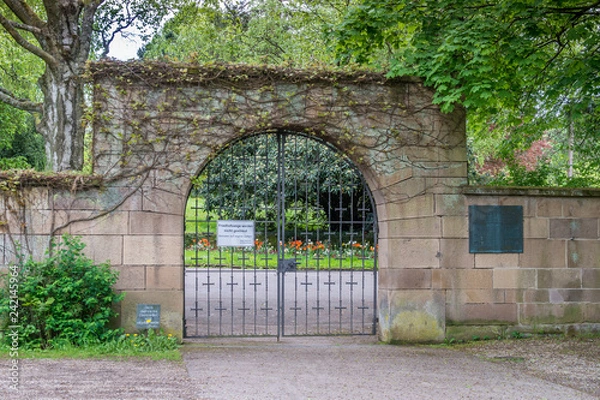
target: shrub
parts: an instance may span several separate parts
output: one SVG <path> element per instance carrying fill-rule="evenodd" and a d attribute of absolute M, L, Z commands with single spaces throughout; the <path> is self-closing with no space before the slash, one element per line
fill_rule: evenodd
<path fill-rule="evenodd" d="M 20 255 L 18 263 L 10 268 L 15 273 L 7 275 L 12 285 L 5 285 L 0 291 L 0 316 L 15 315 L 15 303 L 10 302 L 10 294 L 17 294 L 18 306 L 19 344 L 26 348 L 47 348 L 60 343 L 68 343 L 79 345 L 102 342 L 112 339 L 121 332 L 107 329 L 108 321 L 115 316 L 112 306 L 124 297 L 115 293 L 113 287 L 119 275 L 105 263 L 97 265 L 83 254 L 84 245 L 77 237 L 63 236 L 60 244 L 52 243 L 47 257 L 40 262 Z M 1 327 L 5 329 L 10 325 L 15 325 L 14 321 L 4 317 Z M 5 335 L 5 340 L 11 338 Z M 15 291 L 15 282 L 18 286 Z"/>

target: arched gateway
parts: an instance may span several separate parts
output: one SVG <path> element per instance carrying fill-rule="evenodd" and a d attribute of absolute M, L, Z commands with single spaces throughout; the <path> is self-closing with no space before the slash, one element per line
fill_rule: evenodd
<path fill-rule="evenodd" d="M 328 335 L 376 333 L 377 221 L 373 199 L 360 173 L 347 158 L 322 141 L 293 132 L 275 131 L 247 137 L 230 144 L 211 160 L 195 179 L 187 201 L 185 222 L 185 337 L 220 335 Z"/>
<path fill-rule="evenodd" d="M 441 340 L 445 335 L 445 299 L 441 292 L 431 287 L 431 269 L 439 266 L 440 210 L 456 203 L 462 185 L 466 184 L 466 153 L 463 110 L 444 115 L 431 103 L 432 93 L 414 79 L 387 80 L 381 75 L 362 72 L 299 71 L 283 68 L 262 68 L 228 65 L 199 66 L 126 63 L 102 63 L 92 65 L 91 73 L 94 84 L 94 172 L 116 176 L 122 191 L 132 193 L 126 204 L 141 202 L 139 211 L 129 214 L 130 231 L 139 225 L 139 233 L 125 236 L 121 273 L 131 278 L 122 278 L 122 288 L 128 292 L 122 308 L 122 325 L 133 324 L 135 304 L 160 303 L 163 325 L 182 333 L 184 314 L 187 319 L 186 333 L 193 336 L 209 334 L 198 327 L 198 318 L 192 318 L 189 310 L 204 308 L 188 298 L 184 300 L 184 278 L 192 269 L 183 270 L 184 262 L 199 272 L 199 259 L 206 257 L 206 264 L 237 264 L 225 259 L 235 256 L 232 251 L 206 245 L 221 258 L 217 261 L 197 251 L 217 226 L 206 226 L 208 235 L 184 233 L 183 221 L 191 214 L 187 195 L 211 190 L 198 185 L 198 174 L 208 168 L 225 146 L 267 132 L 283 137 L 282 133 L 294 132 L 334 146 L 358 168 L 371 192 L 376 207 L 360 218 L 378 218 L 379 238 L 359 239 L 379 243 L 379 273 L 378 304 L 363 306 L 368 310 L 378 310 L 379 330 L 383 340 Z M 249 214 L 212 209 L 200 212 L 225 220 L 269 220 L 264 209 Z M 209 328 L 227 334 L 242 319 L 257 316 L 254 311 L 226 321 L 220 313 L 221 325 Z M 373 331 L 371 315 L 357 312 L 350 332 L 361 323 L 361 333 Z M 194 282 L 194 297 L 203 288 L 213 288 L 214 280 Z M 312 159 L 287 174 L 310 172 L 315 165 Z M 285 239 L 308 241 L 298 235 L 299 224 Z M 336 332 L 334 313 L 327 310 L 328 321 L 334 319 L 327 332 Z M 298 329 L 306 320 L 299 317 L 285 333 Z M 363 236 L 364 220 L 352 228 Z M 144 283 L 135 283 L 134 272 L 144 275 Z M 243 328 L 262 334 L 258 324 Z M 277 246 L 275 239 L 257 237 L 259 241 L 271 240 L 270 246 Z M 324 302 L 323 297 L 318 304 L 308 304 L 308 308 L 320 308 Z M 328 211 L 321 207 L 308 220 Z M 325 220 L 329 234 L 335 233 L 330 221 Z M 230 304 L 234 308 L 247 308 L 248 303 Z M 313 227 L 308 234 L 325 234 Z M 152 226 L 151 231 L 141 232 L 141 226 Z M 299 199 L 295 205 L 299 208 L 307 206 Z M 234 288 L 238 283 L 231 281 L 225 288 Z M 345 243 L 358 242 L 356 235 Z M 325 320 L 324 314 L 317 314 L 322 324 Z M 266 229 L 257 221 L 255 229 Z M 326 240 L 311 238 L 313 244 Z M 239 204 L 246 208 L 249 198 Z M 245 257 L 254 257 L 256 253 L 251 251 Z M 219 314 L 213 307 L 212 318 Z"/>

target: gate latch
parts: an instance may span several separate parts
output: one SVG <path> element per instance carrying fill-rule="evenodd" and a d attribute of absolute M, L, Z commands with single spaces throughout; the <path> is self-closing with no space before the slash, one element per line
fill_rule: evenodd
<path fill-rule="evenodd" d="M 278 271 L 284 273 L 290 271 L 296 271 L 296 267 L 298 263 L 297 264 L 296 259 L 280 259 L 278 263 Z"/>

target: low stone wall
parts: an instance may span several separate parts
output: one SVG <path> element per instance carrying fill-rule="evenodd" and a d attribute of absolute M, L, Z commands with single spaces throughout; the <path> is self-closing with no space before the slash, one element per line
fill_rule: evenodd
<path fill-rule="evenodd" d="M 599 329 L 600 322 L 600 191 L 541 189 L 533 190 L 466 188 L 463 210 L 456 210 L 458 215 L 444 216 L 446 228 L 441 242 L 442 268 L 432 275 L 432 288 L 445 291 L 447 336 L 457 335 L 472 326 L 501 324 L 527 331 L 566 331 L 572 329 Z M 465 214 L 468 205 L 517 205 L 523 207 L 524 240 L 522 253 L 491 254 L 469 254 Z"/>
<path fill-rule="evenodd" d="M 382 339 L 386 341 L 400 341 L 442 340 L 446 338 L 465 338 L 504 335 L 515 330 L 523 332 L 586 330 L 600 330 L 600 190 L 486 188 L 465 186 L 460 194 L 430 193 L 397 205 L 394 219 L 386 222 L 382 230 L 382 267 L 379 274 L 380 324 Z M 469 253 L 469 205 L 514 205 L 523 207 L 523 253 Z"/>
<path fill-rule="evenodd" d="M 115 324 L 131 332 L 136 331 L 136 304 L 161 304 L 161 326 L 165 332 L 181 337 L 183 329 L 183 210 L 186 198 L 176 193 L 154 190 L 147 186 L 138 186 L 133 182 L 111 182 L 109 187 L 87 189 L 75 192 L 37 187 L 30 188 L 8 194 L 0 198 L 0 210 L 4 222 L 0 239 L 2 262 L 5 266 L 16 261 L 16 247 L 20 245 L 20 253 L 39 259 L 45 256 L 52 237 L 59 239 L 62 234 L 78 235 L 86 246 L 84 252 L 97 263 L 108 262 L 120 275 L 115 289 L 126 294 L 124 300 L 116 306 L 119 316 Z"/>

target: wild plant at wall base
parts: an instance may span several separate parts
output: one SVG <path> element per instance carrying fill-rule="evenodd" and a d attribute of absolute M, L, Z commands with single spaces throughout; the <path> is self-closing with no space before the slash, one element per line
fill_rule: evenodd
<path fill-rule="evenodd" d="M 112 306 L 122 300 L 123 295 L 115 292 L 113 288 L 119 275 L 106 263 L 96 264 L 82 253 L 85 246 L 78 238 L 65 235 L 59 243 L 53 241 L 46 257 L 41 262 L 20 255 L 16 265 L 18 272 L 18 320 L 20 345 L 26 348 L 47 348 L 59 343 L 67 342 L 76 345 L 105 342 L 115 337 L 120 331 L 108 329 L 107 325 L 116 314 L 113 310 Z M 8 285 L 4 285 L 0 294 L 0 319 L 4 330 L 15 323 L 4 317 L 10 313 L 11 305 L 7 293 Z M 5 336 L 5 340 L 11 339 Z"/>

